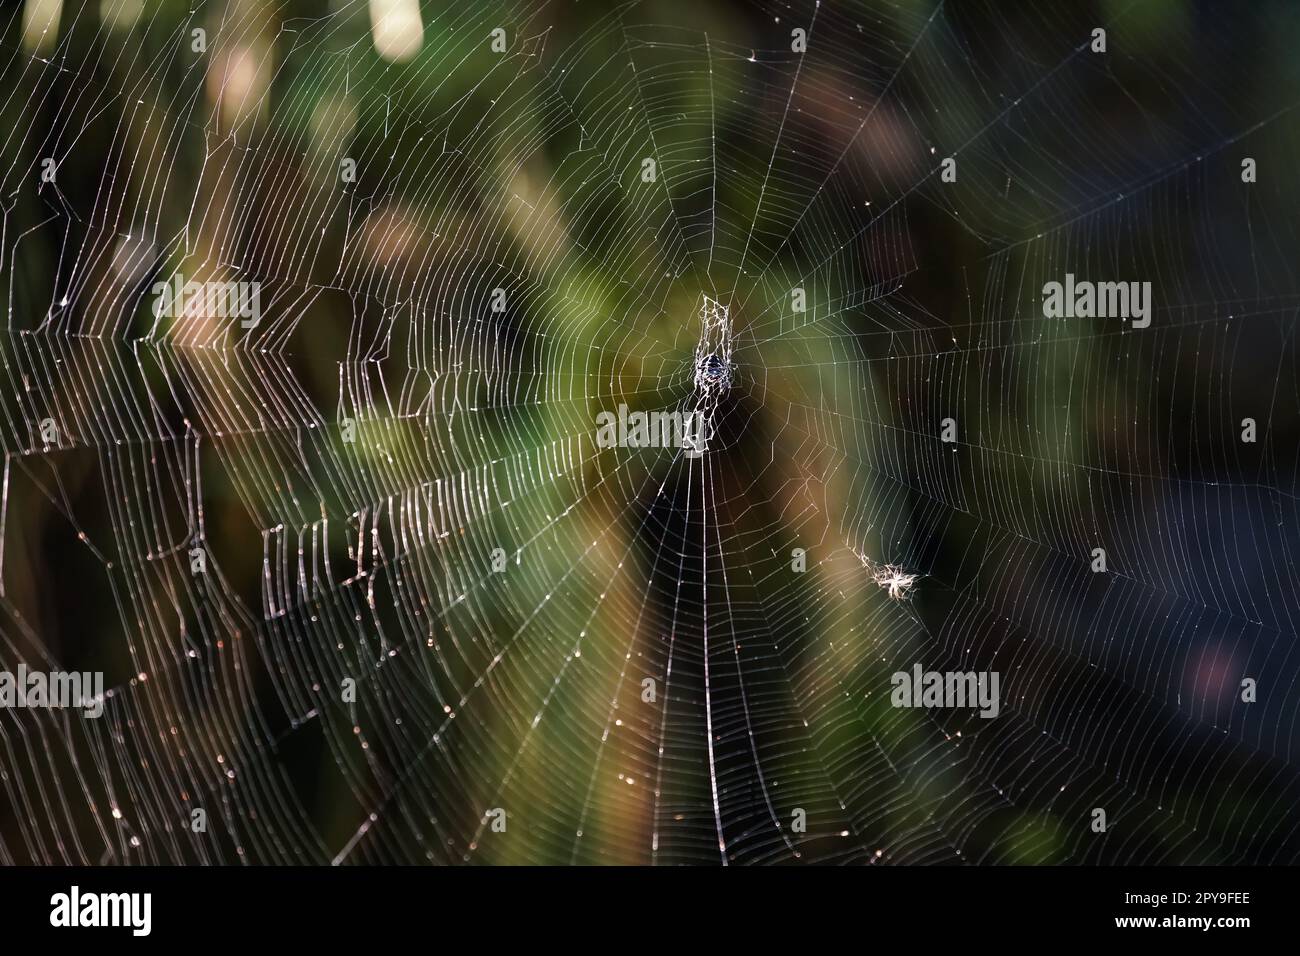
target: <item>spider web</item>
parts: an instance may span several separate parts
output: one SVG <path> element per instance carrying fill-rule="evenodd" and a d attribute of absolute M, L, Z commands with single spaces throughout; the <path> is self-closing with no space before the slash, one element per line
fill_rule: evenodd
<path fill-rule="evenodd" d="M 1112 4 L 772 3 L 214 3 L 26 2 L 3 25 L 3 279 L 5 286 L 0 668 L 104 671 L 105 714 L 0 710 L 0 863 L 270 863 L 1293 862 L 1297 860 L 1297 468 L 1295 138 L 1294 12 Z M 1152 324 L 1043 317 L 1040 288 L 1063 275 L 1153 282 Z M 890 675 L 913 668 L 1001 673 L 1001 713 L 891 707 Z M 593 420 L 618 408 L 708 415 L 708 449 L 597 447 Z M 174 279 L 259 283 L 262 315 L 251 328 L 206 310 L 159 316 L 151 288 Z M 1258 160 L 1259 182 L 1242 182 L 1242 158 Z M 1258 701 L 1242 702 L 1241 679 L 1258 680 Z M 1239 440 L 1245 417 L 1258 421 L 1258 442 Z"/>

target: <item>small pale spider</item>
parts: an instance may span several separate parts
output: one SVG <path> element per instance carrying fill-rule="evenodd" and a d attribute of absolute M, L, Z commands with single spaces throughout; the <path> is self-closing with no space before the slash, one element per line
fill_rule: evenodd
<path fill-rule="evenodd" d="M 921 574 L 908 572 L 900 566 L 890 564 L 878 565 L 865 555 L 854 553 L 870 572 L 874 583 L 887 591 L 891 600 L 900 601 L 908 599 Z"/>
<path fill-rule="evenodd" d="M 894 600 L 903 600 L 908 597 L 919 575 L 905 572 L 900 568 L 891 565 L 887 565 L 882 568 L 876 569 L 873 573 L 873 579 L 877 585 L 888 590 L 889 597 Z"/>

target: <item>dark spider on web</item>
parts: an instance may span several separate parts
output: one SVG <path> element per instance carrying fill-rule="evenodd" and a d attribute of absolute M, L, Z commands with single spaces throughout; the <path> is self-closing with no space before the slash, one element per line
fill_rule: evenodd
<path fill-rule="evenodd" d="M 717 354 L 709 354 L 701 363 L 701 370 L 704 376 L 711 381 L 715 382 L 719 382 L 727 377 L 728 371 L 726 364 Z"/>

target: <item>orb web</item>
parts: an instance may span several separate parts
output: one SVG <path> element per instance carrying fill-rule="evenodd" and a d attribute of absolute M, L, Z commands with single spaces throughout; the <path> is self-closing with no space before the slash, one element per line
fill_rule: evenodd
<path fill-rule="evenodd" d="M 0 666 L 104 672 L 104 716 L 0 709 L 0 863 L 1272 863 L 1296 861 L 1297 504 L 1294 222 L 1297 88 L 1267 14 L 1109 7 L 1097 23 L 1073 4 L 813 3 L 300 3 L 167 5 L 69 0 L 20 6 L 3 25 L 6 121 L 0 273 L 6 286 Z M 1068 274 L 1153 283 L 1152 323 L 1044 318 L 1040 288 Z M 890 675 L 913 669 L 1000 673 L 1001 712 L 892 707 Z M 619 410 L 706 416 L 707 448 L 599 446 L 594 418 Z M 256 284 L 257 319 L 160 307 L 156 288 Z M 1242 182 L 1242 157 L 1258 158 L 1259 181 Z"/>

